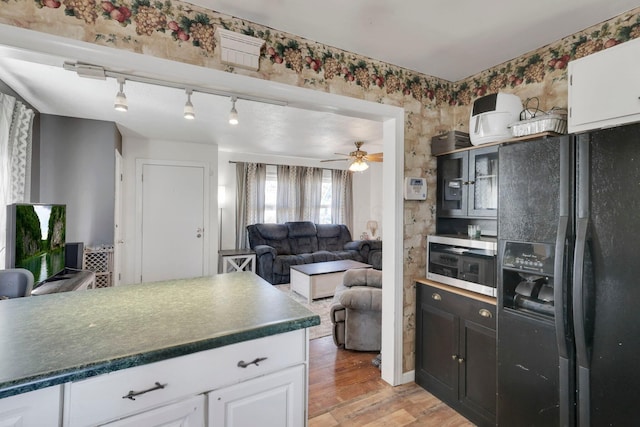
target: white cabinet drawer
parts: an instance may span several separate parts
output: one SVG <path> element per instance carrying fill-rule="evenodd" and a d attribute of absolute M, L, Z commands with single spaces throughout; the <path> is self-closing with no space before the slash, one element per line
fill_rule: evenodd
<path fill-rule="evenodd" d="M 205 392 L 302 363 L 306 360 L 306 340 L 305 329 L 299 330 L 235 344 L 110 373 L 80 381 L 67 384 L 65 388 L 65 404 L 64 425 L 69 427 L 93 425 L 135 414 L 187 396 Z M 237 365 L 242 361 L 250 364 L 244 368 Z M 150 391 L 129 397 L 130 392 L 139 393 L 150 389 Z"/>
<path fill-rule="evenodd" d="M 61 413 L 61 406 L 62 386 L 54 386 L 0 399 L 0 426 L 5 427 L 24 427 L 32 426 L 45 427 L 57 427 L 60 425 Z"/>

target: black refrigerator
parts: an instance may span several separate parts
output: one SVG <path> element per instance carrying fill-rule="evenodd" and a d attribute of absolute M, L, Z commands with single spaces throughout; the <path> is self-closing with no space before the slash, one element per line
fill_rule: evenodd
<path fill-rule="evenodd" d="M 497 329 L 498 389 L 497 421 L 500 426 L 617 426 L 640 425 L 640 123 L 579 134 L 506 144 L 499 148 L 498 271 L 498 325 Z"/>

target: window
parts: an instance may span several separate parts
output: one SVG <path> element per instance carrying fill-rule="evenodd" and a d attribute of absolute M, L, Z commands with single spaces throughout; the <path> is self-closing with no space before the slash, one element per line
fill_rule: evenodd
<path fill-rule="evenodd" d="M 320 224 L 332 224 L 331 206 L 332 208 L 332 178 L 330 170 L 324 169 L 322 177 L 322 187 L 320 213 Z"/>
<path fill-rule="evenodd" d="M 273 165 L 266 165 L 265 196 L 264 223 L 277 223 L 277 218 L 276 212 L 277 208 L 277 193 L 278 189 L 277 166 Z M 324 224 L 332 224 L 332 177 L 331 170 L 325 169 L 322 172 L 321 196 L 321 200 L 319 208 L 319 223 Z"/>

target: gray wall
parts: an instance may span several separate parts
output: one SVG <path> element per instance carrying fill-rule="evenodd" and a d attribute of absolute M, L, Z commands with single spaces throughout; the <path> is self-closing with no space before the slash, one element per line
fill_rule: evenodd
<path fill-rule="evenodd" d="M 115 191 L 115 149 L 121 147 L 121 137 L 115 123 L 41 114 L 40 121 L 41 142 L 40 147 L 40 194 L 38 202 L 45 203 L 58 203 L 67 205 L 67 242 L 82 242 L 87 246 L 97 246 L 103 244 L 113 244 Z"/>

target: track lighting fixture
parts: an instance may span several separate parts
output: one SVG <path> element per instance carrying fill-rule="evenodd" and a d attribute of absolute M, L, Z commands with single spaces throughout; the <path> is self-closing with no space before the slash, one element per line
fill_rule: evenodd
<path fill-rule="evenodd" d="M 118 111 L 124 112 L 128 111 L 128 105 L 126 97 L 123 90 L 124 86 L 125 80 L 124 78 L 118 78 L 117 80 L 119 84 L 119 91 L 116 96 L 114 104 L 114 108 Z"/>
<path fill-rule="evenodd" d="M 185 91 L 187 95 L 187 102 L 185 103 L 184 110 L 184 118 L 190 120 L 196 119 L 195 118 L 195 112 L 194 107 L 191 101 L 192 89 L 186 89 Z"/>
<path fill-rule="evenodd" d="M 81 77 L 105 80 L 108 78 L 113 78 L 117 80 L 119 87 L 114 104 L 114 108 L 119 111 L 128 111 L 128 104 L 126 96 L 124 92 L 124 85 L 126 81 L 134 81 L 134 82 L 184 90 L 187 96 L 187 101 L 185 105 L 183 113 L 185 118 L 190 120 L 195 118 L 195 110 L 191 100 L 191 95 L 195 92 L 206 94 L 226 97 L 230 97 L 233 104 L 229 117 L 229 123 L 234 125 L 238 124 L 238 113 L 235 107 L 235 103 L 239 99 L 279 106 L 286 106 L 288 102 L 242 94 L 240 95 L 231 92 L 200 86 L 189 85 L 187 86 L 183 83 L 157 79 L 126 73 L 118 72 L 106 69 L 100 66 L 88 64 L 66 62 L 62 65 L 65 70 L 74 71 Z"/>
<path fill-rule="evenodd" d="M 238 123 L 238 113 L 235 107 L 235 104 L 237 99 L 234 95 L 231 99 L 232 103 L 232 108 L 229 115 L 229 123 L 233 125 L 237 125 Z"/>
<path fill-rule="evenodd" d="M 360 159 L 355 159 L 351 164 L 348 169 L 351 171 L 356 172 L 361 172 L 367 169 L 368 169 L 369 166 L 364 160 Z"/>

